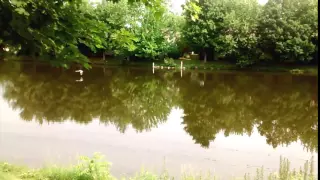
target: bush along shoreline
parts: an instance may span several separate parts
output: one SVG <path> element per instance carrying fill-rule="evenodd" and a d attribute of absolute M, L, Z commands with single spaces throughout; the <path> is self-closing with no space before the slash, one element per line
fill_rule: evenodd
<path fill-rule="evenodd" d="M 0 179 L 3 180 L 117 180 L 117 178 L 110 173 L 111 163 L 105 161 L 102 155 L 96 152 L 92 158 L 86 157 L 80 157 L 78 164 L 68 167 L 51 166 L 38 169 L 32 169 L 13 165 L 6 163 L 0 163 Z M 315 180 L 317 176 L 314 171 L 314 165 L 313 157 L 304 164 L 300 169 L 291 169 L 289 160 L 285 158 L 280 157 L 279 169 L 278 172 L 266 173 L 263 167 L 256 169 L 256 174 L 244 174 L 243 177 L 237 177 L 237 179 L 241 179 L 248 180 L 252 179 L 259 180 L 263 180 L 267 178 L 269 180 Z M 138 180 L 171 180 L 175 178 L 170 176 L 166 170 L 162 174 L 158 175 L 145 170 L 142 170 L 131 177 L 123 177 L 119 179 Z M 220 178 L 211 173 L 193 174 L 184 171 L 179 179 L 184 180 L 197 180 L 201 179 L 206 180 L 218 180 Z"/>

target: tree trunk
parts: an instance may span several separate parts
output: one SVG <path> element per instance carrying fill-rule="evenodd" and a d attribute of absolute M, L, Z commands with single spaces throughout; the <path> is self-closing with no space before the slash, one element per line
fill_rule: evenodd
<path fill-rule="evenodd" d="M 4 61 L 4 56 L 3 58 L 4 54 L 4 48 L 3 50 L 4 46 L 5 45 L 0 44 L 0 61 Z"/>
<path fill-rule="evenodd" d="M 205 50 L 204 52 L 204 63 L 208 62 L 207 61 L 207 54 Z"/>
<path fill-rule="evenodd" d="M 2 44 L 0 44 L 0 54 L 3 53 L 4 53 L 4 45 Z"/>
<path fill-rule="evenodd" d="M 204 83 L 206 81 L 207 77 L 207 72 L 204 72 Z"/>
<path fill-rule="evenodd" d="M 33 66 L 32 70 L 33 68 L 33 73 L 36 73 L 37 66 L 36 62 L 36 58 L 35 60 L 34 56 L 31 57 L 33 57 L 32 60 L 32 68 Z"/>

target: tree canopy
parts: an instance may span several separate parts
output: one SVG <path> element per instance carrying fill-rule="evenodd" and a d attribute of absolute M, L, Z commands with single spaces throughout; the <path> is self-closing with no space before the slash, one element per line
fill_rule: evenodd
<path fill-rule="evenodd" d="M 316 0 L 269 0 L 266 5 L 259 5 L 257 0 L 188 0 L 183 7 L 183 15 L 178 15 L 169 11 L 169 2 L 164 0 L 105 0 L 97 6 L 85 0 L 0 0 L 0 51 L 5 47 L 9 47 L 19 55 L 25 55 L 40 60 L 44 60 L 54 65 L 68 67 L 73 63 L 78 63 L 89 69 L 88 51 L 94 54 L 105 52 L 110 52 L 119 57 L 125 57 L 142 60 L 161 60 L 165 57 L 179 58 L 186 48 L 200 54 L 202 60 L 221 60 L 233 62 L 242 67 L 249 66 L 260 63 L 317 63 L 318 41 L 318 12 Z"/>
<path fill-rule="evenodd" d="M 83 45 L 95 53 L 100 50 L 112 50 L 117 55 L 127 54 L 135 50 L 137 46 L 144 42 L 147 35 L 152 34 L 151 39 L 155 39 L 156 32 L 150 32 L 141 35 L 143 29 L 152 26 L 157 26 L 153 23 L 160 23 L 163 16 L 165 3 L 160 0 L 146 1 L 125 0 L 117 1 L 105 1 L 96 7 L 84 0 L 61 0 L 57 1 L 49 0 L 29 0 L 25 1 L 17 0 L 3 0 L 0 4 L 1 15 L 0 24 L 0 39 L 1 47 L 8 46 L 18 49 L 18 55 L 26 55 L 48 61 L 54 65 L 61 65 L 66 67 L 74 62 L 82 64 L 85 67 L 89 67 L 88 60 L 85 55 L 79 51 L 79 46 Z M 142 54 L 148 57 L 149 50 L 151 52 L 151 56 L 154 57 L 153 50 L 151 45 L 144 50 Z M 142 23 L 142 28 L 136 25 L 131 25 L 134 23 Z M 153 28 L 161 32 L 162 28 L 158 26 Z M 142 18 L 139 14 L 138 11 L 142 11 Z M 161 41 L 166 40 L 160 35 Z M 138 39 L 137 34 L 143 36 Z M 157 21 L 149 19 L 154 17 Z M 159 47 L 164 42 L 160 42 Z"/>
<path fill-rule="evenodd" d="M 210 55 L 210 59 L 220 59 L 231 60 L 242 66 L 247 66 L 262 61 L 282 62 L 287 61 L 300 62 L 307 63 L 315 59 L 318 47 L 318 21 L 317 0 L 299 0 L 289 1 L 269 0 L 267 4 L 261 7 L 256 0 L 190 0 L 186 2 L 184 15 L 186 19 L 186 23 L 183 34 L 187 42 L 194 50 Z"/>

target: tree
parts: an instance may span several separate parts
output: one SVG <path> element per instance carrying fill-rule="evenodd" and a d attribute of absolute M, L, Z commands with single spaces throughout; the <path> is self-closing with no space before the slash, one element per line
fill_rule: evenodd
<path fill-rule="evenodd" d="M 264 60 L 272 60 L 276 62 L 292 61 L 296 63 L 302 62 L 307 63 L 316 58 L 316 54 L 318 46 L 318 31 L 317 2 L 313 0 L 302 1 L 302 0 L 287 1 L 271 0 L 263 7 L 259 5 L 256 0 L 242 0 L 238 1 L 232 0 L 188 0 L 184 8 L 184 14 L 186 22 L 183 34 L 189 45 L 196 51 L 204 54 L 205 62 L 208 54 L 209 59 L 216 59 L 231 60 L 241 67 L 249 66 Z"/>
<path fill-rule="evenodd" d="M 209 1 L 207 0 L 201 1 L 199 2 L 195 0 L 189 0 L 191 1 L 187 1 L 185 6 L 184 7 L 185 11 L 184 12 L 185 20 L 186 22 L 183 31 L 184 39 L 186 39 L 188 44 L 195 50 L 198 51 L 205 49 L 204 52 L 204 61 L 206 62 L 207 58 L 206 54 L 206 50 L 209 49 L 213 48 L 211 42 L 209 41 L 213 38 L 209 36 L 218 34 L 216 32 L 208 31 L 210 27 L 209 23 L 210 25 L 211 23 L 211 27 L 216 26 L 213 24 L 213 20 L 209 19 L 207 12 L 208 12 L 209 5 Z M 219 16 L 215 17 L 212 18 L 219 18 Z"/>
<path fill-rule="evenodd" d="M 263 11 L 260 17 L 258 25 L 259 42 L 259 46 L 263 51 L 267 60 L 272 59 L 277 62 L 289 61 L 300 62 L 309 62 L 313 59 L 316 48 L 318 30 L 317 2 L 313 0 L 301 1 L 302 0 L 285 1 L 271 0 L 263 7 Z"/>
<path fill-rule="evenodd" d="M 107 2 L 99 5 L 95 11 L 96 15 L 105 25 L 108 29 L 106 34 L 106 42 L 107 44 L 103 50 L 109 51 L 113 52 L 116 56 L 129 57 L 136 48 L 134 43 L 137 39 L 130 28 L 136 19 L 136 14 L 133 13 L 139 6 L 129 5 L 127 1 L 123 0 L 116 3 L 112 2 Z"/>
<path fill-rule="evenodd" d="M 25 1 L 15 0 L 16 1 L 2 0 L 0 6 L 2 10 L 1 29 L 0 38 L 6 43 L 17 46 L 20 46 L 20 54 L 30 55 L 34 57 L 40 57 L 47 60 L 54 65 L 61 65 L 67 67 L 72 62 L 76 62 L 88 67 L 88 59 L 79 52 L 77 45 L 80 43 L 84 43 L 94 51 L 95 49 L 103 46 L 103 41 L 104 27 L 102 23 L 89 13 L 88 6 L 80 0 L 68 1 L 60 0 L 56 1 L 50 0 L 29 0 Z"/>
<path fill-rule="evenodd" d="M 257 62 L 259 57 L 261 53 L 257 47 L 258 40 L 257 31 L 257 23 L 261 13 L 261 8 L 256 0 L 241 1 L 229 0 L 225 2 L 224 8 L 226 12 L 224 19 L 224 26 L 227 28 L 224 30 L 225 40 L 223 41 L 229 42 L 227 46 L 228 47 L 224 47 L 219 51 L 223 52 L 224 56 L 231 60 L 241 67 L 249 66 Z"/>
<path fill-rule="evenodd" d="M 252 53 L 252 48 L 256 46 L 257 39 L 255 35 L 255 30 L 256 20 L 259 14 L 258 5 L 256 1 L 239 1 L 229 0 L 225 1 L 221 0 L 214 1 L 210 0 L 203 0 L 201 1 L 188 1 L 185 7 L 185 12 L 186 22 L 184 33 L 185 37 L 196 51 L 202 51 L 204 54 L 204 61 L 206 62 L 208 53 L 211 54 L 211 59 L 226 58 L 233 56 L 241 63 L 240 57 L 244 55 L 247 56 Z M 201 10 L 198 14 L 197 19 L 193 18 L 193 14 L 194 4 L 200 7 Z"/>
<path fill-rule="evenodd" d="M 88 59 L 78 50 L 78 45 L 83 44 L 88 47 L 94 52 L 98 49 L 106 49 L 106 39 L 107 26 L 101 22 L 95 14 L 92 6 L 88 5 L 88 3 L 81 0 L 28 0 L 24 1 L 18 0 L 1 0 L 0 4 L 1 26 L 0 34 L 1 44 L 15 46 L 19 46 L 20 50 L 19 54 L 30 55 L 34 58 L 39 57 L 48 61 L 52 64 L 67 67 L 72 63 L 79 63 L 85 67 L 90 68 Z M 161 0 L 146 1 L 140 0 L 148 7 L 158 6 L 160 10 L 155 10 L 155 14 L 160 14 L 163 10 Z"/>

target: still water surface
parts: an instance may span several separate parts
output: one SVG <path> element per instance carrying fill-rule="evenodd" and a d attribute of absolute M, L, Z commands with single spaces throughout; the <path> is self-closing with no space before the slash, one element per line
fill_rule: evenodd
<path fill-rule="evenodd" d="M 240 176 L 247 172 L 255 172 L 255 168 L 263 165 L 266 171 L 277 171 L 280 155 L 289 158 L 292 167 L 296 168 L 300 166 L 313 155 L 317 160 L 318 142 L 318 76 L 295 76 L 290 74 L 222 72 L 207 73 L 195 72 L 177 72 L 166 70 L 158 70 L 153 74 L 151 69 L 108 68 L 96 67 L 89 71 L 85 71 L 82 77 L 72 69 L 63 71 L 42 65 L 3 63 L 0 68 L 0 161 L 5 161 L 37 167 L 52 163 L 64 165 L 75 163 L 76 155 L 91 155 L 95 152 L 101 152 L 112 164 L 111 172 L 117 176 L 131 175 L 140 170 L 142 166 L 151 171 L 161 172 L 164 165 L 171 175 L 178 176 L 182 170 L 205 171 L 209 170 L 221 177 Z"/>

